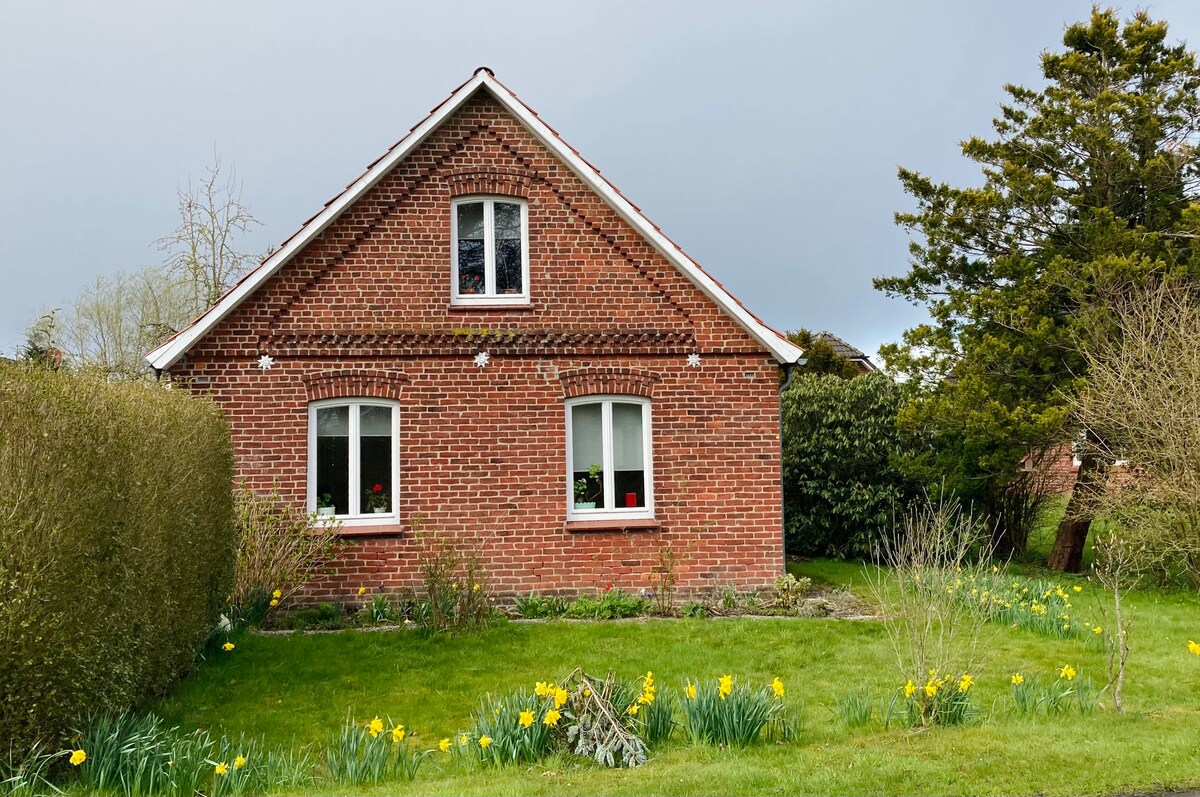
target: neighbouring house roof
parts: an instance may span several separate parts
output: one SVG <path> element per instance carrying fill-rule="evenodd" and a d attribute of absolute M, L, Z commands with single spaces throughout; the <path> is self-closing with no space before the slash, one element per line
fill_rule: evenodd
<path fill-rule="evenodd" d="M 385 154 L 367 167 L 366 171 L 329 202 L 190 325 L 147 354 L 146 360 L 154 369 L 163 370 L 177 362 L 189 349 L 328 226 L 345 210 L 374 186 L 471 97 L 477 90 L 486 90 L 611 207 L 694 285 L 737 322 L 781 363 L 794 363 L 803 356 L 804 351 L 755 316 L 689 257 L 595 168 L 563 140 L 486 68 L 480 68 Z"/>
<path fill-rule="evenodd" d="M 823 342 L 830 346 L 836 354 L 861 365 L 871 371 L 878 370 L 876 365 L 870 361 L 869 357 L 865 353 L 828 331 L 819 331 L 812 336 L 812 340 Z"/>

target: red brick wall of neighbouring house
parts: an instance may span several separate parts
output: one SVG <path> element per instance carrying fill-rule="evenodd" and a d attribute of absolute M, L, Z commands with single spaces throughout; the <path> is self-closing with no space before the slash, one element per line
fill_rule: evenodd
<path fill-rule="evenodd" d="M 306 504 L 308 402 L 325 397 L 382 396 L 400 402 L 400 525 L 356 530 L 333 572 L 311 586 L 308 599 L 347 599 L 359 585 L 386 592 L 420 585 L 414 527 L 481 550 L 490 579 L 500 593 L 589 591 L 605 583 L 634 589 L 648 586 L 660 544 L 681 553 L 677 573 L 685 592 L 728 584 L 765 589 L 783 570 L 777 366 L 765 350 L 696 288 L 485 92 L 473 98 L 362 198 L 201 340 L 170 373 L 179 384 L 212 394 L 228 415 L 237 457 L 237 478 L 258 489 L 277 487 L 300 508 Z M 656 529 L 646 531 L 579 531 L 566 525 L 565 398 L 597 392 L 650 396 Z M 522 196 L 528 201 L 531 309 L 450 308 L 450 199 L 478 191 Z M 256 367 L 263 353 L 276 359 L 270 371 Z M 482 369 L 472 359 L 482 350 L 492 357 Z M 690 353 L 701 354 L 699 367 L 686 364 Z"/>
<path fill-rule="evenodd" d="M 1078 466 L 1075 462 L 1071 443 L 1062 443 L 1040 453 L 1032 453 L 1026 456 L 1021 464 L 1023 470 L 1033 474 L 1035 487 L 1038 492 L 1048 495 L 1068 495 L 1073 492 L 1078 472 Z"/>

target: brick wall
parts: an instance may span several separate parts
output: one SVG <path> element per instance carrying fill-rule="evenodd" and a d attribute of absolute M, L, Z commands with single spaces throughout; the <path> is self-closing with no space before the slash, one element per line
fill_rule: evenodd
<path fill-rule="evenodd" d="M 360 585 L 386 590 L 418 585 L 414 527 L 482 548 L 490 577 L 500 592 L 587 591 L 605 582 L 633 589 L 646 586 L 660 543 L 681 550 L 680 586 L 687 591 L 728 584 L 761 589 L 782 572 L 777 366 L 759 345 L 694 287 L 484 92 L 471 99 L 406 159 L 192 349 L 170 374 L 183 386 L 212 393 L 228 414 L 235 444 L 238 478 L 258 487 L 277 486 L 301 507 L 306 501 L 307 402 L 334 396 L 382 396 L 400 402 L 400 526 L 357 529 L 335 572 L 314 585 L 310 598 L 346 598 Z M 651 397 L 656 529 L 580 531 L 566 523 L 565 398 L 599 391 Z M 481 190 L 525 197 L 528 201 L 531 307 L 522 309 L 450 308 L 450 198 Z M 479 369 L 472 359 L 479 350 L 490 353 L 490 365 Z M 256 367 L 262 353 L 277 361 L 270 371 Z M 702 355 L 698 368 L 686 365 L 690 353 Z"/>

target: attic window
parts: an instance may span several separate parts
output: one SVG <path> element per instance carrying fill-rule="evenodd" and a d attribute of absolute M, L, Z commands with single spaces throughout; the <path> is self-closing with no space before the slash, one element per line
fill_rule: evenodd
<path fill-rule="evenodd" d="M 528 303 L 528 210 L 526 202 L 507 197 L 469 197 L 453 201 L 451 206 L 452 252 L 452 305 L 499 305 Z"/>

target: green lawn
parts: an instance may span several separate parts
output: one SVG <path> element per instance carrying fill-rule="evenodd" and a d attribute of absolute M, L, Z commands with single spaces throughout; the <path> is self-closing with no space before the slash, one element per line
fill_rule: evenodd
<path fill-rule="evenodd" d="M 466 725 L 478 696 L 565 675 L 579 665 L 596 674 L 611 669 L 631 678 L 652 669 L 661 689 L 677 688 L 686 677 L 714 678 L 725 673 L 764 683 L 778 675 L 787 684 L 789 705 L 802 712 L 802 732 L 796 742 L 737 751 L 693 747 L 674 741 L 638 770 L 614 771 L 563 758 L 536 766 L 477 771 L 427 765 L 413 784 L 389 783 L 375 793 L 492 794 L 694 794 L 698 793 L 1099 794 L 1196 787 L 1200 782 L 1200 660 L 1186 651 L 1187 640 L 1200 637 L 1200 599 L 1182 593 L 1145 591 L 1131 600 L 1139 614 L 1125 717 L 1108 711 L 1033 721 L 1008 711 L 1008 682 L 1012 671 L 1045 672 L 1068 662 L 1102 680 L 1101 654 L 1071 640 L 1049 640 L 1025 631 L 996 627 L 985 666 L 975 673 L 984 719 L 971 726 L 915 732 L 895 726 L 846 730 L 828 709 L 834 697 L 864 686 L 880 699 L 899 686 L 881 625 L 871 621 L 774 619 L 657 620 L 593 623 L 508 623 L 476 636 L 427 636 L 414 632 L 352 632 L 306 636 L 241 636 L 234 651 L 216 656 L 154 709 L 185 729 L 200 727 L 265 736 L 270 743 L 319 746 L 327 733 L 341 726 L 348 710 L 359 719 L 388 715 L 418 732 L 428 748 Z M 798 565 L 796 570 L 824 583 L 862 585 L 859 566 L 820 561 Z"/>

